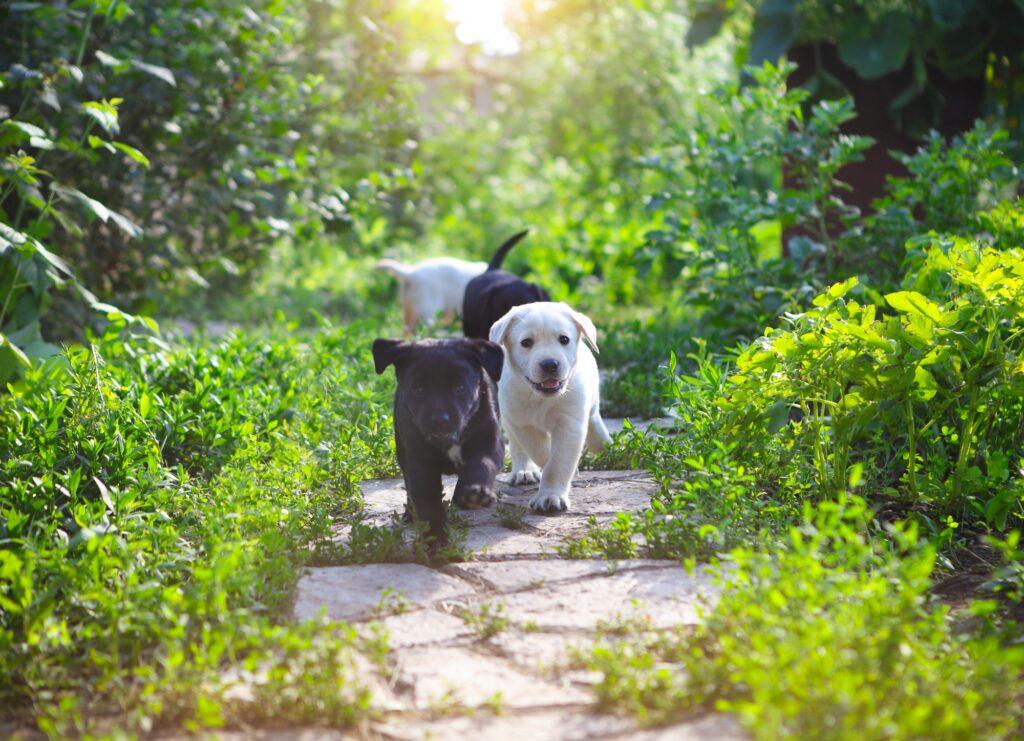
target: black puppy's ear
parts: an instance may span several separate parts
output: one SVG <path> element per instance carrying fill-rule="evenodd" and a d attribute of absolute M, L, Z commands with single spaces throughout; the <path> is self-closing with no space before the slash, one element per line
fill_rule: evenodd
<path fill-rule="evenodd" d="M 485 340 L 473 340 L 473 348 L 480 360 L 481 365 L 491 378 L 497 383 L 500 379 L 504 362 L 504 354 L 502 348 L 498 345 L 492 342 Z"/>
<path fill-rule="evenodd" d="M 408 350 L 408 346 L 406 342 L 400 340 L 380 338 L 374 341 L 372 348 L 372 352 L 375 364 L 376 373 L 381 374 L 391 365 L 398 363 Z"/>

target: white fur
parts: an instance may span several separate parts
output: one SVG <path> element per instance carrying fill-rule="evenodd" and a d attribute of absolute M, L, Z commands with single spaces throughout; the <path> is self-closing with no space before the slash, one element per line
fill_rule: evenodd
<path fill-rule="evenodd" d="M 599 376 L 596 361 L 589 345 L 597 350 L 596 330 L 590 319 L 563 303 L 539 302 L 515 307 L 495 323 L 490 332 L 490 339 L 503 347 L 507 363 L 499 384 L 499 402 L 502 424 L 509 438 L 512 460 L 512 484 L 541 483 L 537 493 L 530 501 L 531 508 L 541 511 L 568 510 L 570 506 L 570 489 L 585 445 L 594 453 L 611 439 L 600 415 Z M 558 394 L 547 395 L 537 390 L 531 382 L 541 381 L 540 362 L 547 359 L 558 360 L 563 384 Z M 524 348 L 521 343 L 525 338 L 533 341 L 531 348 Z M 558 339 L 563 336 L 570 340 L 565 346 Z"/>
<path fill-rule="evenodd" d="M 460 314 L 466 286 L 470 280 L 486 270 L 486 262 L 471 262 L 455 258 L 442 257 L 425 260 L 413 265 L 404 264 L 390 259 L 379 260 L 377 268 L 390 273 L 398 279 L 406 334 L 413 335 L 420 321 L 428 325 L 432 324 L 439 313 L 445 314 L 447 318 Z"/>

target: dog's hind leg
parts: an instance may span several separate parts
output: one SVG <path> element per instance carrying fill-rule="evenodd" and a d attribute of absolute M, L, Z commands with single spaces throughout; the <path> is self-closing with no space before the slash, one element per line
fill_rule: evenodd
<path fill-rule="evenodd" d="M 597 453 L 607 444 L 611 441 L 611 436 L 606 427 L 600 414 L 599 406 L 595 405 L 591 412 L 588 422 L 588 426 L 586 442 L 587 449 L 592 453 Z"/>

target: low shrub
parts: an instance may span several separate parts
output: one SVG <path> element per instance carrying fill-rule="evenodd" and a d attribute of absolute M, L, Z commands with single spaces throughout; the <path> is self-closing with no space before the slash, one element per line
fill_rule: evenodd
<path fill-rule="evenodd" d="M 950 621 L 947 608 L 931 604 L 928 594 L 935 550 L 918 544 L 914 529 L 890 529 L 891 544 L 865 536 L 870 511 L 862 499 L 843 497 L 806 510 L 800 524 L 766 551 L 734 549 L 721 573 L 725 591 L 698 628 L 668 636 L 643 634 L 596 645 L 588 664 L 603 675 L 596 688 L 603 702 L 652 724 L 704 709 L 734 713 L 756 738 L 998 738 L 1011 734 L 1021 724 L 1023 650 L 1003 647 L 993 638 L 961 638 Z"/>
<path fill-rule="evenodd" d="M 344 330 L 328 328 L 300 336 L 293 326 L 176 346 L 144 338 L 122 343 L 114 328 L 88 348 L 70 348 L 61 358 L 33 368 L 0 401 L 0 606 L 0 702 L 5 720 L 32 721 L 53 735 L 101 731 L 107 724 L 139 732 L 171 723 L 206 728 L 258 717 L 260 708 L 296 721 L 350 722 L 367 713 L 368 673 L 361 655 L 377 656 L 381 649 L 332 624 L 283 627 L 299 567 L 331 549 L 333 522 L 360 509 L 359 479 L 395 472 L 387 388 L 370 370 L 369 335 L 359 325 Z M 253 675 L 257 697 L 269 686 L 302 694 L 302 703 L 237 703 L 231 690 L 240 671 Z"/>

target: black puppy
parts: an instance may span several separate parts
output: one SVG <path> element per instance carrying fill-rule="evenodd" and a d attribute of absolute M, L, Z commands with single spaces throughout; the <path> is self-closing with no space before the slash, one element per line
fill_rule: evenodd
<path fill-rule="evenodd" d="M 372 349 L 377 374 L 383 373 L 391 364 L 395 366 L 398 383 L 394 400 L 394 422 L 397 457 L 404 476 L 410 513 L 428 524 L 428 535 L 434 545 L 446 543 L 441 474 L 457 473 L 459 477 L 452 501 L 461 508 L 472 509 L 493 505 L 496 500 L 493 489 L 496 474 L 501 471 L 504 461 L 504 443 L 499 430 L 496 389 L 503 365 L 503 353 L 500 347 L 487 341 L 460 339 L 407 342 L 390 339 L 376 339 Z"/>
<path fill-rule="evenodd" d="M 534 302 L 551 300 L 548 294 L 543 288 L 525 281 L 500 268 L 507 254 L 529 231 L 525 230 L 510 238 L 498 248 L 484 273 L 472 279 L 467 285 L 464 296 L 463 309 L 463 324 L 464 336 L 472 338 L 487 339 L 492 325 L 515 306 Z"/>

